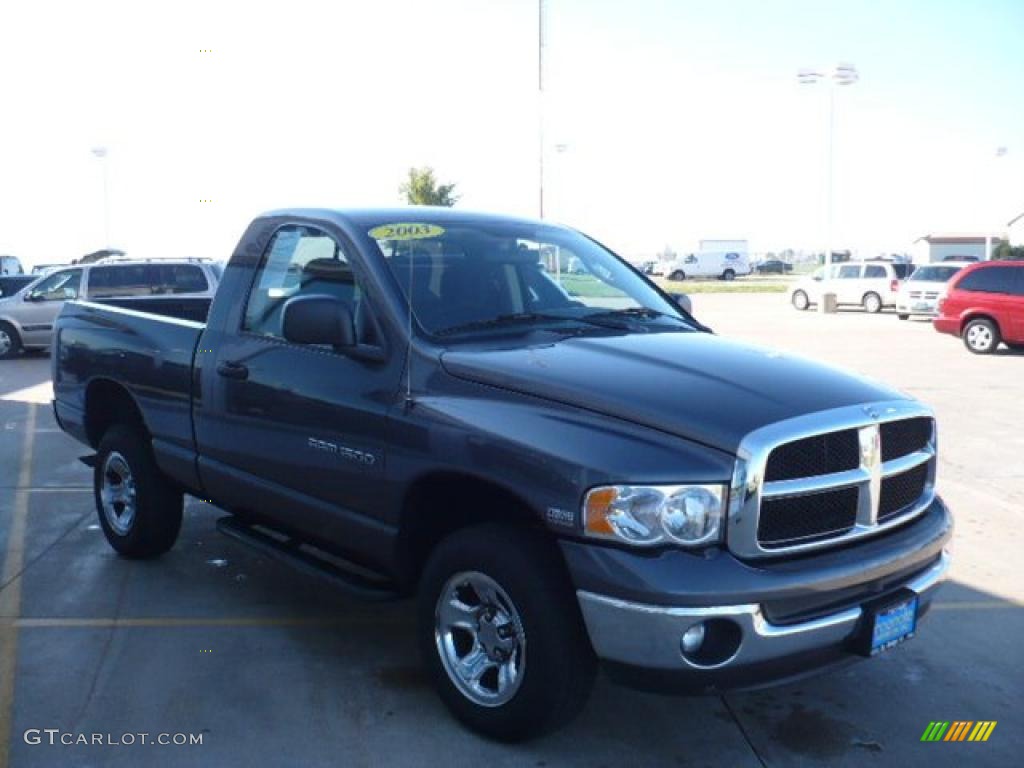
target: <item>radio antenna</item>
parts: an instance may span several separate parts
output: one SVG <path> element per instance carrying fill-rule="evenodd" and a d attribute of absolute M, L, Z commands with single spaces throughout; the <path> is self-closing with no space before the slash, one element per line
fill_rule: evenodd
<path fill-rule="evenodd" d="M 416 250 L 410 246 L 408 254 L 409 262 L 409 273 L 407 303 L 408 307 L 407 320 L 407 349 L 406 372 L 406 388 L 405 403 L 406 409 L 411 409 L 414 404 L 411 385 L 412 379 L 413 339 L 413 304 L 414 288 L 413 283 L 414 277 L 413 258 Z"/>

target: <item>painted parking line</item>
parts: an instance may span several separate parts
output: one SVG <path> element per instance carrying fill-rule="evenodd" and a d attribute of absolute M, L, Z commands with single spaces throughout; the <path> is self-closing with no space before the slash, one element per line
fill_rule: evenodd
<path fill-rule="evenodd" d="M 357 614 L 330 616 L 238 617 L 83 617 L 25 617 L 5 620 L 8 624 L 12 624 L 21 629 L 55 628 L 62 629 L 87 628 L 145 628 L 149 627 L 164 628 L 226 628 L 321 627 L 370 626 L 411 623 L 412 619 L 410 612 L 398 614 Z"/>
<path fill-rule="evenodd" d="M 21 575 L 24 564 L 26 528 L 30 494 L 22 489 L 14 492 L 11 523 L 8 532 L 7 546 L 0 578 L 0 616 L 17 618 L 20 614 L 21 592 Z M 17 624 L 9 621 L 0 626 L 0 768 L 8 768 L 9 762 L 8 752 L 12 734 L 12 719 L 18 635 Z M 34 443 L 37 406 L 30 405 L 24 435 L 17 483 L 17 487 L 28 488 L 32 486 L 32 454 Z"/>
<path fill-rule="evenodd" d="M 54 628 L 61 629 L 86 628 L 142 628 L 146 627 L 173 628 L 206 627 L 238 628 L 251 627 L 325 627 L 362 626 L 406 623 L 412 620 L 408 614 L 351 613 L 328 616 L 235 617 L 36 617 L 0 618 L 0 625 L 7 624 L 22 629 Z M 933 603 L 932 609 L 949 611 L 966 610 L 1021 609 L 1024 605 L 1000 600 Z"/>
<path fill-rule="evenodd" d="M 960 610 L 967 611 L 974 610 L 1019 609 L 1024 608 L 1024 604 L 1006 600 L 987 600 L 985 601 L 963 601 L 941 602 L 933 602 L 931 607 L 933 610 L 948 611 L 955 611 Z"/>

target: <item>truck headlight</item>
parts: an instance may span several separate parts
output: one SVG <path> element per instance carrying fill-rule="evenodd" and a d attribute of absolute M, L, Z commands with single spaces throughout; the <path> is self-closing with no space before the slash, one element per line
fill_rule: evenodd
<path fill-rule="evenodd" d="M 585 533 L 589 536 L 644 546 L 672 543 L 687 546 L 705 545 L 720 539 L 723 506 L 726 493 L 723 485 L 614 485 L 594 488 L 586 494 L 583 506 Z"/>

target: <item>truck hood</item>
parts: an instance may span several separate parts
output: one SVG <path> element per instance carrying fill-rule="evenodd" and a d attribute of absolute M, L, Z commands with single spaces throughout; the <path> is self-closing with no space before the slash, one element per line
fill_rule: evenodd
<path fill-rule="evenodd" d="M 574 337 L 551 344 L 510 349 L 460 349 L 443 352 L 442 365 L 453 376 L 587 409 L 664 431 L 734 454 L 743 436 L 762 426 L 801 415 L 849 405 L 907 398 L 896 390 L 812 361 L 703 333 L 654 333 L 603 337 Z"/>

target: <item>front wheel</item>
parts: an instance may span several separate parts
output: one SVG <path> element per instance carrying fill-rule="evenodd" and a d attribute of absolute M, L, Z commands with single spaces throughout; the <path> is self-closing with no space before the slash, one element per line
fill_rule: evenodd
<path fill-rule="evenodd" d="M 907 314 L 898 314 L 898 319 L 900 320 L 904 320 L 904 321 L 909 319 L 909 315 Z"/>
<path fill-rule="evenodd" d="M 731 281 L 735 279 L 736 275 L 735 271 L 731 269 L 726 269 L 722 275 L 722 279 L 726 281 Z"/>
<path fill-rule="evenodd" d="M 864 295 L 862 303 L 866 312 L 874 314 L 879 312 L 882 308 L 882 302 L 881 298 L 878 294 L 871 292 Z"/>
<path fill-rule="evenodd" d="M 669 273 L 668 279 L 672 281 L 680 281 L 685 280 L 685 274 L 683 270 L 676 270 Z"/>
<path fill-rule="evenodd" d="M 0 322 L 0 360 L 10 359 L 16 357 L 19 353 L 21 349 L 21 344 L 20 337 L 16 329 L 8 323 L 4 322 Z"/>
<path fill-rule="evenodd" d="M 998 346 L 1001 340 L 999 329 L 991 320 L 981 318 L 970 321 L 963 330 L 963 338 L 965 345 L 970 352 L 977 354 L 991 354 Z"/>
<path fill-rule="evenodd" d="M 803 311 L 808 309 L 810 303 L 807 294 L 801 290 L 796 290 L 792 296 L 792 305 L 798 310 Z"/>
<path fill-rule="evenodd" d="M 100 524 L 109 543 L 120 555 L 133 558 L 151 558 L 161 555 L 172 547 L 178 535 L 182 520 L 183 495 L 164 476 L 155 462 L 150 445 L 138 431 L 125 425 L 118 424 L 110 428 L 101 439 L 94 469 L 94 496 Z"/>
<path fill-rule="evenodd" d="M 580 712 L 590 693 L 597 666 L 565 568 L 550 540 L 528 531 L 509 526 L 487 524 L 458 531 L 440 543 L 431 556 L 423 574 L 418 595 L 419 640 L 423 662 L 442 700 L 458 720 L 485 736 L 505 741 L 518 741 L 543 734 L 567 723 Z"/>

